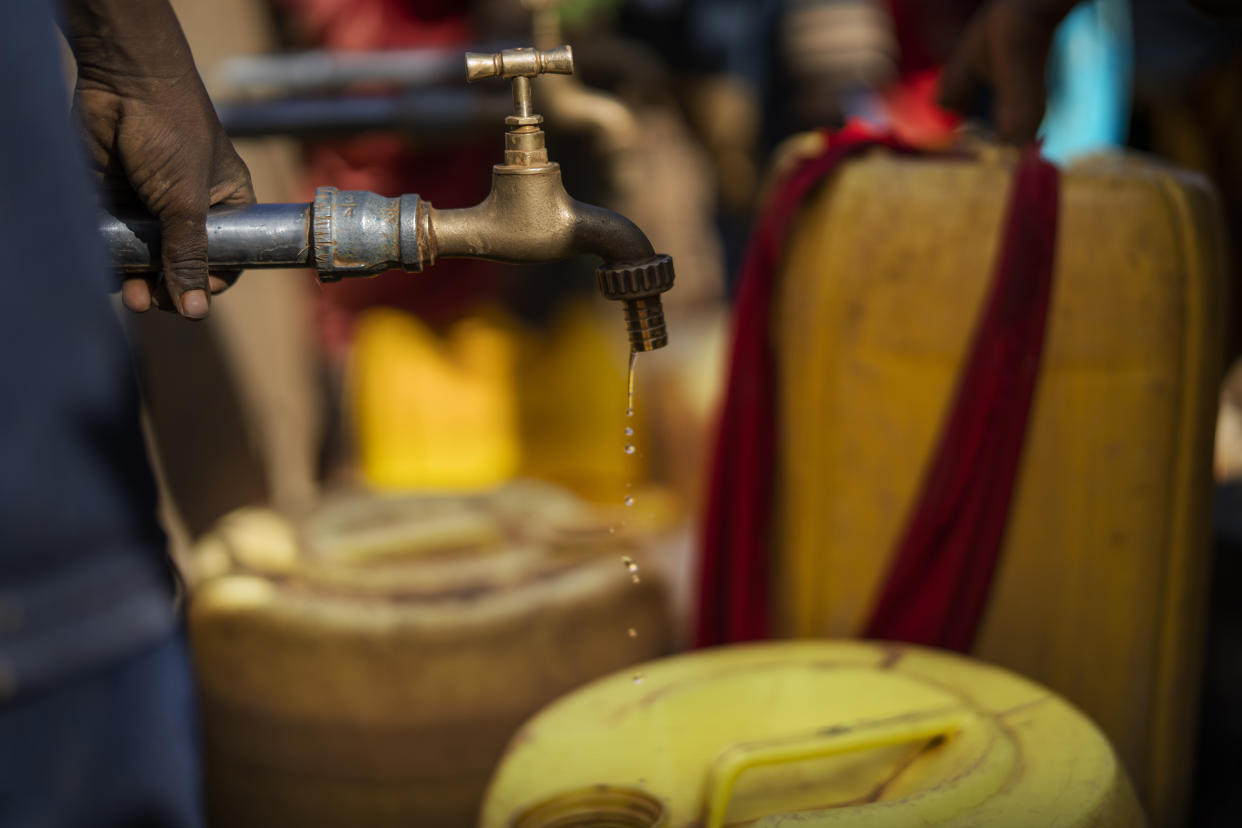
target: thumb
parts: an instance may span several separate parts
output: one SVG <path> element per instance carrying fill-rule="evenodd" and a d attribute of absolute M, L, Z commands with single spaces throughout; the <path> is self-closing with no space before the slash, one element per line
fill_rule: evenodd
<path fill-rule="evenodd" d="M 201 210 L 182 208 L 168 209 L 157 215 L 161 226 L 162 248 L 162 271 L 165 285 L 178 312 L 186 318 L 198 319 L 207 316 L 209 309 L 209 282 L 207 252 L 206 217 L 206 204 Z"/>

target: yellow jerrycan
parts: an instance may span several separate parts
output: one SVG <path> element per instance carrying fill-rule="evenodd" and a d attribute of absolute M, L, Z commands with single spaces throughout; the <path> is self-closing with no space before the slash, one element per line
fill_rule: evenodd
<path fill-rule="evenodd" d="M 972 654 L 1036 679 L 1084 710 L 1113 741 L 1156 825 L 1183 825 L 1192 763 L 1207 559 L 1212 434 L 1222 359 L 1223 247 L 1215 198 L 1205 179 L 1139 156 L 1115 155 L 1091 158 L 1062 170 L 1055 271 L 1045 348 L 999 564 Z M 772 522 L 774 627 L 784 636 L 855 636 L 866 626 L 938 439 L 997 255 L 1015 158 L 994 149 L 976 161 L 901 158 L 878 152 L 841 166 L 830 183 L 808 201 L 788 242 L 772 323 L 779 381 L 777 501 Z"/>
<path fill-rule="evenodd" d="M 262 508 L 228 515 L 195 549 L 196 582 L 188 613 L 202 708 L 209 823 L 223 827 L 374 828 L 474 824 L 487 778 L 510 736 L 529 715 L 564 692 L 618 668 L 670 652 L 672 635 L 663 582 L 645 566 L 639 578 L 626 569 L 643 563 L 643 530 L 624 530 L 561 489 L 521 481 L 491 492 L 468 497 L 358 494 L 327 499 L 308 514 L 293 519 Z"/>
<path fill-rule="evenodd" d="M 1020 828 L 1142 826 L 1146 824 L 1127 776 L 1104 736 L 1084 715 L 1050 691 L 1012 673 L 964 657 L 918 647 L 842 641 L 786 641 L 715 648 L 647 663 L 604 678 L 555 702 L 521 727 L 488 785 L 481 828 L 682 828 L 762 827 L 905 828 L 912 826 Z"/>
<path fill-rule="evenodd" d="M 616 335 L 615 308 L 577 300 L 558 309 L 544 329 L 529 329 L 495 311 L 464 319 L 440 335 L 409 313 L 385 307 L 361 313 L 350 353 L 347 383 L 352 426 L 362 473 L 371 487 L 395 491 L 422 488 L 481 490 L 519 476 L 556 482 L 595 502 L 616 501 L 627 486 L 647 481 L 647 458 L 623 454 L 621 435 L 627 426 L 647 436 L 641 403 L 636 417 L 627 417 L 626 341 Z"/>
<path fill-rule="evenodd" d="M 348 367 L 349 405 L 361 472 L 371 486 L 395 491 L 420 488 L 485 489 L 515 477 L 521 457 L 514 375 L 519 349 L 517 328 L 499 315 L 468 318 L 456 324 L 441 337 L 413 315 L 389 307 L 362 312 L 357 322 Z"/>

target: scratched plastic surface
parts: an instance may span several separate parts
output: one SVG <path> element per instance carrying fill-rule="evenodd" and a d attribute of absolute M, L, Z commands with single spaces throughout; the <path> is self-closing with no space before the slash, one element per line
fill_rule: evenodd
<path fill-rule="evenodd" d="M 611 825 L 719 828 L 723 826 L 842 826 L 876 828 L 932 824 L 946 828 L 989 825 L 1009 828 L 1143 826 L 1145 822 L 1130 784 L 1107 741 L 1088 719 L 1050 691 L 1009 672 L 962 657 L 924 649 L 854 642 L 805 641 L 746 645 L 702 651 L 640 665 L 645 681 L 635 687 L 630 669 L 599 680 L 547 707 L 516 734 L 489 787 L 481 822 L 482 828 Z M 628 817 L 610 823 L 578 804 L 609 790 L 627 798 Z M 563 816 L 577 806 L 579 820 L 557 823 L 539 818 L 552 802 Z M 647 819 L 636 818 L 641 801 L 647 803 Z"/>

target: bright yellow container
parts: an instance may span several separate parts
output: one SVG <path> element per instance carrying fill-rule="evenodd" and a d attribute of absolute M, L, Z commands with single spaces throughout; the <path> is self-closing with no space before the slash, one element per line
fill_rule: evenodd
<path fill-rule="evenodd" d="M 605 825 L 619 828 L 777 826 L 875 828 L 995 826 L 999 828 L 1105 828 L 1146 824 L 1128 779 L 1106 739 L 1086 717 L 1050 691 L 1009 672 L 966 658 L 922 648 L 844 641 L 800 641 L 724 647 L 656 661 L 606 677 L 557 701 L 528 722 L 515 736 L 489 786 L 481 822 L 482 828 L 582 828 Z"/>
<path fill-rule="evenodd" d="M 642 416 L 647 407 L 640 394 L 637 417 L 627 418 L 626 345 L 612 308 L 576 301 L 555 312 L 545 331 L 528 330 L 498 313 L 463 319 L 442 335 L 406 312 L 387 308 L 367 310 L 358 320 L 349 363 L 349 400 L 361 470 L 370 486 L 388 490 L 433 489 L 481 490 L 520 476 L 556 482 L 595 502 L 619 502 L 627 484 L 638 485 L 647 481 L 647 458 L 623 453 L 625 427 L 634 427 L 646 447 L 652 443 Z"/>
<path fill-rule="evenodd" d="M 1062 176 L 1056 267 L 1045 352 L 1002 555 L 974 655 L 1031 676 L 1079 706 L 1110 736 L 1134 779 L 1155 825 L 1183 825 L 1193 751 L 1206 571 L 1213 420 L 1221 371 L 1223 288 L 1222 243 L 1214 195 L 1204 179 L 1143 158 L 1116 155 L 1067 168 Z M 898 158 L 878 152 L 847 165 L 806 205 L 788 247 L 773 324 L 778 363 L 780 456 L 774 530 L 776 627 L 783 635 L 854 637 L 866 624 L 935 444 L 993 271 L 1012 179 L 1012 158 L 996 151 L 976 162 Z"/>
<path fill-rule="evenodd" d="M 207 802 L 211 824 L 231 828 L 399 828 L 473 824 L 486 781 L 507 740 L 523 720 L 549 701 L 597 676 L 668 652 L 673 641 L 664 586 L 641 555 L 649 537 L 610 531 L 610 519 L 559 489 L 525 482 L 473 497 L 361 495 L 327 500 L 304 518 L 292 521 L 267 510 L 247 510 L 226 518 L 196 549 L 197 583 L 190 607 L 190 629 L 203 709 Z M 637 560 L 641 577 L 633 578 L 621 555 Z"/>
<path fill-rule="evenodd" d="M 349 363 L 349 398 L 361 471 L 370 485 L 383 489 L 447 488 L 461 490 L 479 490 L 502 483 L 516 474 L 521 457 L 514 379 L 519 347 L 515 326 L 499 318 L 472 318 L 462 321 L 441 337 L 411 314 L 389 308 L 368 309 L 358 319 Z"/>

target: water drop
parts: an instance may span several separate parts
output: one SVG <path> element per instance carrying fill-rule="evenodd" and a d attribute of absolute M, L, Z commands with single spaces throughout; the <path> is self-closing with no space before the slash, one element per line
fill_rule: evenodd
<path fill-rule="evenodd" d="M 636 351 L 631 351 L 629 362 L 627 377 L 627 417 L 632 415 L 634 399 L 634 378 L 636 361 L 638 355 Z"/>
<path fill-rule="evenodd" d="M 626 444 L 624 448 L 625 454 L 629 455 L 633 455 L 635 452 L 635 448 L 633 444 Z"/>
<path fill-rule="evenodd" d="M 626 411 L 626 416 L 629 417 L 633 417 L 634 415 L 634 411 L 633 407 L 628 407 Z"/>
<path fill-rule="evenodd" d="M 627 629 L 627 634 L 629 638 L 633 639 L 637 637 L 637 630 L 632 627 Z"/>
<path fill-rule="evenodd" d="M 633 584 L 640 584 L 641 580 L 639 575 L 635 573 L 631 575 L 631 580 Z"/>
<path fill-rule="evenodd" d="M 638 565 L 633 559 L 628 556 L 622 556 L 621 559 L 622 563 L 630 574 L 632 583 L 636 584 L 640 583 L 640 577 L 638 573 L 639 569 Z"/>
<path fill-rule="evenodd" d="M 624 434 L 627 436 L 632 436 L 634 433 L 634 428 L 627 426 L 624 430 Z"/>
<path fill-rule="evenodd" d="M 634 503 L 634 497 L 631 495 L 627 495 L 624 499 L 624 506 L 632 506 Z"/>
<path fill-rule="evenodd" d="M 645 677 L 643 673 L 640 672 L 633 675 L 633 684 L 639 685 L 643 683 Z"/>

